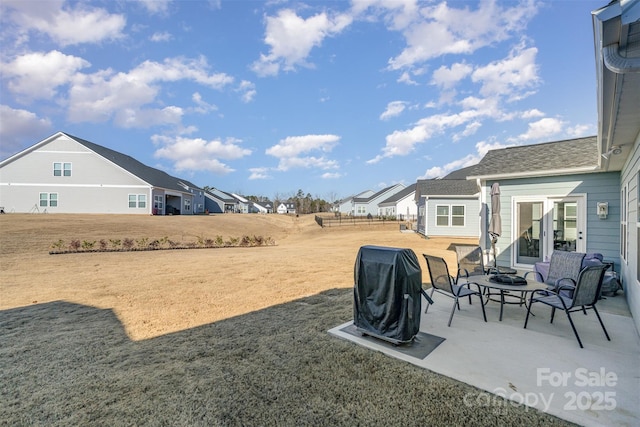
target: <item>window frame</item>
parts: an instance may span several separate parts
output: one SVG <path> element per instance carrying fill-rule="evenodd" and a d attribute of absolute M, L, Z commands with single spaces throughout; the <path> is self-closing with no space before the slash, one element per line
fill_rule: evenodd
<path fill-rule="evenodd" d="M 435 226 L 444 228 L 461 227 L 466 227 L 466 205 L 462 204 L 436 204 L 435 209 Z M 462 214 L 454 214 L 455 208 L 462 208 Z M 446 208 L 446 214 L 439 214 L 439 208 Z M 454 224 L 454 219 L 462 219 L 462 224 Z M 439 224 L 439 220 L 446 219 L 446 224 Z"/>
<path fill-rule="evenodd" d="M 72 175 L 72 162 L 53 162 L 53 176 L 56 177 L 71 177 Z"/>

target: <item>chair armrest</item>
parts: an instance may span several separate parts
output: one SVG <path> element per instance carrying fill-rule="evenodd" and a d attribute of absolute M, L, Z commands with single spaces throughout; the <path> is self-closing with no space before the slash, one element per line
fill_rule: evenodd
<path fill-rule="evenodd" d="M 534 271 L 528 271 L 526 272 L 525 272 L 524 276 L 525 280 L 529 274 L 529 273 L 533 273 L 535 275 L 535 279 L 536 281 L 541 283 L 544 282 L 542 275 L 538 272 Z"/>
<path fill-rule="evenodd" d="M 570 289 L 574 289 L 576 285 L 576 281 L 570 278 L 561 278 L 556 280 L 553 286 L 557 289 L 561 288 Z M 567 281 L 570 283 L 563 285 L 563 281 L 564 282 Z"/>

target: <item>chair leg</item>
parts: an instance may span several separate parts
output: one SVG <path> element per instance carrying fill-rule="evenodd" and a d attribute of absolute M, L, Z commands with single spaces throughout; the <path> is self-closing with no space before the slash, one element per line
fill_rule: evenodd
<path fill-rule="evenodd" d="M 608 341 L 612 341 L 611 340 L 607 332 L 600 316 L 599 313 L 596 308 L 594 304 L 592 307 L 594 310 L 602 328 Z"/>
<path fill-rule="evenodd" d="M 571 326 L 576 337 L 580 346 L 580 348 L 584 348 L 574 324 L 570 315 L 570 312 L 567 310 L 565 310 Z"/>
<path fill-rule="evenodd" d="M 527 314 L 525 319 L 524 328 L 525 329 L 526 329 L 528 322 L 529 316 L 531 313 L 531 309 L 533 302 L 533 293 L 530 299 L 529 304 L 527 308 Z"/>
<path fill-rule="evenodd" d="M 478 296 L 480 300 L 480 303 L 483 315 L 484 321 L 487 322 L 486 314 L 484 305 L 483 300 L 482 294 L 480 293 L 478 293 Z"/>
<path fill-rule="evenodd" d="M 432 299 L 435 290 L 436 289 L 432 287 L 431 290 L 430 295 L 429 295 L 432 300 L 433 298 Z M 425 309 L 425 314 L 427 314 L 428 309 L 430 305 L 427 301 L 427 305 Z"/>
<path fill-rule="evenodd" d="M 450 316 L 448 324 L 448 328 L 451 325 L 453 316 L 455 312 L 456 306 L 460 307 L 459 306 L 458 302 L 458 298 L 456 295 L 454 302 Z"/>

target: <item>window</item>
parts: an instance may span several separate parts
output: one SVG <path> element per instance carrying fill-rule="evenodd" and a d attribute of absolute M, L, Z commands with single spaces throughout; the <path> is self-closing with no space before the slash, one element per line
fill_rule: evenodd
<path fill-rule="evenodd" d="M 436 205 L 436 226 L 447 227 L 451 226 L 454 227 L 465 227 L 465 205 Z"/>
<path fill-rule="evenodd" d="M 53 170 L 54 176 L 60 176 L 71 177 L 72 165 L 71 163 L 67 163 L 55 162 L 53 165 Z"/>
<path fill-rule="evenodd" d="M 449 206 L 443 205 L 439 205 L 437 206 L 436 207 L 436 225 L 439 226 L 449 226 Z"/>
<path fill-rule="evenodd" d="M 144 194 L 129 194 L 128 196 L 129 204 L 129 208 L 146 208 L 146 195 Z"/>
<path fill-rule="evenodd" d="M 191 200 L 189 199 L 184 199 L 184 208 L 185 212 L 190 212 L 191 210 Z"/>
<path fill-rule="evenodd" d="M 451 207 L 452 216 L 451 221 L 452 226 L 465 226 L 465 206 L 463 205 L 455 205 Z"/>
<path fill-rule="evenodd" d="M 58 194 L 56 193 L 40 193 L 39 196 L 39 206 L 42 207 L 57 207 L 58 205 Z"/>

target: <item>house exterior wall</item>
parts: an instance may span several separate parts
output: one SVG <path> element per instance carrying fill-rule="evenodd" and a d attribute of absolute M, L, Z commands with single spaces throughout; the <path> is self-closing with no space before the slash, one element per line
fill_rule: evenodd
<path fill-rule="evenodd" d="M 0 167 L 0 206 L 4 206 L 7 212 L 29 212 L 46 210 L 50 213 L 141 213 L 146 214 L 151 213 L 150 186 L 140 179 L 120 168 L 78 143 L 64 136 L 60 136 L 41 145 L 8 163 Z M 146 195 L 145 208 L 129 208 L 129 194 Z M 71 176 L 54 176 L 54 163 L 71 163 Z M 40 193 L 57 194 L 58 206 L 40 206 Z"/>
<path fill-rule="evenodd" d="M 621 270 L 625 295 L 636 326 L 636 330 L 640 332 L 640 273 L 639 269 L 640 261 L 640 135 L 638 135 L 631 155 L 621 173 L 621 189 L 626 189 L 628 201 L 627 244 L 627 251 L 628 255 L 626 261 L 621 261 Z"/>
<path fill-rule="evenodd" d="M 417 206 L 415 200 L 415 191 L 393 204 L 387 203 L 379 205 L 378 214 L 384 216 L 395 216 L 399 219 L 408 220 L 412 220 L 416 218 L 417 214 Z"/>
<path fill-rule="evenodd" d="M 418 214 L 418 232 L 427 236 L 468 237 L 473 238 L 478 238 L 480 234 L 480 202 L 476 197 L 472 198 L 438 197 L 432 197 L 426 198 L 424 196 L 417 206 L 420 213 L 420 205 L 424 206 L 423 210 L 425 215 Z M 464 225 L 452 225 L 452 206 L 464 206 Z M 448 207 L 449 218 L 447 226 L 438 225 L 437 206 L 444 206 Z"/>
<path fill-rule="evenodd" d="M 502 223 L 502 235 L 497 239 L 498 265 L 511 265 L 511 254 L 515 240 L 519 236 L 512 236 L 513 215 L 512 210 L 514 197 L 532 196 L 549 197 L 562 197 L 586 195 L 586 222 L 585 226 L 586 244 L 586 252 L 601 252 L 606 260 L 614 262 L 618 271 L 620 264 L 619 252 L 620 176 L 618 172 L 599 173 L 506 180 L 500 180 L 501 199 L 500 208 Z M 609 214 L 606 220 L 600 219 L 597 215 L 597 202 L 609 202 Z M 483 190 L 485 195 L 489 194 L 493 181 L 487 181 Z M 484 248 L 488 247 L 488 236 L 484 237 Z"/>

